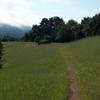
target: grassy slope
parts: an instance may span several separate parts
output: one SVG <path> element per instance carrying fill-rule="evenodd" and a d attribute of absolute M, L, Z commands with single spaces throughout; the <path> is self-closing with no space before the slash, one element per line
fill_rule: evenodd
<path fill-rule="evenodd" d="M 72 43 L 66 48 L 69 49 L 70 53 L 69 54 L 69 63 L 71 63 L 75 69 L 76 71 L 76 75 L 79 83 L 80 93 L 81 91 L 81 96 L 82 100 L 100 100 L 100 37 L 94 37 L 96 38 L 92 37 L 94 38 L 89 38 L 85 40 L 81 40 L 81 41 L 74 43 Z"/>
<path fill-rule="evenodd" d="M 0 100 L 65 100 L 68 95 L 68 85 L 69 83 L 67 78 L 68 74 L 67 70 L 68 66 L 74 66 L 72 67 L 76 70 L 76 74 L 78 81 L 82 100 L 99 100 L 100 98 L 100 44 L 99 46 L 100 41 L 100 37 L 94 37 L 96 38 L 91 38 L 72 43 L 66 44 L 58 44 L 44 45 L 38 46 L 34 45 L 31 43 L 7 43 L 6 46 L 6 52 L 5 50 L 6 56 L 6 60 L 5 64 L 4 69 L 0 71 Z"/>

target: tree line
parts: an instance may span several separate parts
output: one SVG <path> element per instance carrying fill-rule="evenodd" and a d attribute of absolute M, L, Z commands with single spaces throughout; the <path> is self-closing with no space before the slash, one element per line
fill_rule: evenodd
<path fill-rule="evenodd" d="M 57 16 L 52 17 L 48 19 L 47 18 L 43 18 L 39 25 L 34 25 L 33 24 L 32 29 L 29 33 L 28 31 L 23 38 L 23 40 L 28 42 L 29 41 L 33 41 L 39 43 L 37 44 L 43 43 L 60 42 L 69 42 L 81 39 L 85 37 L 93 36 L 98 35 L 100 35 L 100 13 L 96 14 L 95 16 L 91 17 L 84 17 L 84 19 L 80 22 L 82 23 L 79 23 L 76 21 L 72 19 L 67 22 L 66 22 L 61 18 Z"/>
<path fill-rule="evenodd" d="M 60 42 L 64 43 L 62 42 L 69 42 L 81 39 L 86 37 L 97 36 L 95 35 L 100 35 L 100 13 L 96 14 L 95 16 L 91 17 L 84 17 L 84 19 L 80 22 L 82 23 L 79 23 L 76 21 L 72 19 L 67 22 L 66 22 L 61 18 L 57 16 L 52 17 L 48 19 L 47 18 L 43 18 L 39 25 L 33 25 L 31 31 L 26 33 L 21 39 L 16 38 L 8 36 L 4 36 L 4 37 L 0 39 L 3 41 L 17 41 L 36 42 L 39 44 L 44 43 Z M 0 69 L 2 68 L 3 56 L 2 58 L 3 54 L 3 45 L 1 41 L 0 42 Z"/>

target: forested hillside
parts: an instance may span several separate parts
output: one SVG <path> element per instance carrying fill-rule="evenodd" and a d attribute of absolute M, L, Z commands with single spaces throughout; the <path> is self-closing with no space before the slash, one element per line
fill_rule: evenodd
<path fill-rule="evenodd" d="M 25 26 L 15 26 L 2 23 L 0 23 L 0 37 L 8 36 L 13 37 L 20 37 L 24 36 L 25 33 L 30 31 L 31 29 L 31 27 Z"/>

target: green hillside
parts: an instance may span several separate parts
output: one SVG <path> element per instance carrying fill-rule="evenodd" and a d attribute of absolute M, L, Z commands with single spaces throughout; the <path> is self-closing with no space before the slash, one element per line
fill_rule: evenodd
<path fill-rule="evenodd" d="M 96 37 L 92 38 L 88 38 L 78 41 L 70 43 L 60 44 L 51 44 L 39 45 L 39 46 L 33 43 L 18 42 L 14 42 L 4 43 L 5 45 L 5 60 L 4 65 L 2 70 L 0 70 L 0 100 L 68 100 L 69 94 L 69 86 L 70 84 L 68 76 L 68 69 L 69 67 L 73 67 L 75 71 L 75 73 L 77 80 L 80 93 L 81 100 L 100 100 L 100 43 L 100 37 Z"/>

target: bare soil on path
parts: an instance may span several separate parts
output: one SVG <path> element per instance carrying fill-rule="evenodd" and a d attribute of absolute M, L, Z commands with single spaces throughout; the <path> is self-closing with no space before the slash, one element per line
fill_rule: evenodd
<path fill-rule="evenodd" d="M 69 69 L 69 76 L 68 76 L 70 84 L 69 82 L 69 95 L 68 100 L 81 100 L 80 97 L 79 89 L 77 81 L 75 74 L 75 71 L 73 67 L 69 67 L 68 71 Z"/>

